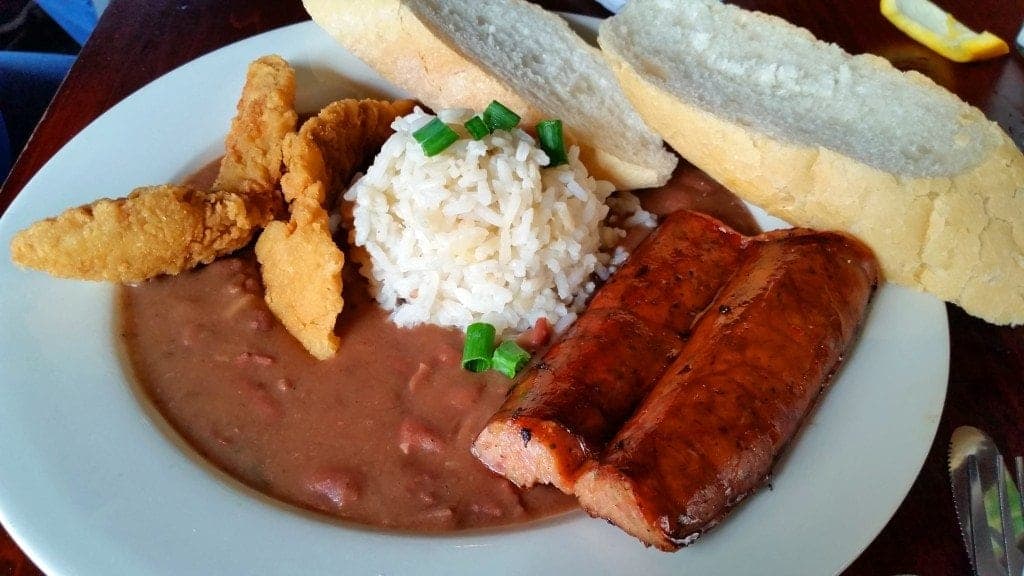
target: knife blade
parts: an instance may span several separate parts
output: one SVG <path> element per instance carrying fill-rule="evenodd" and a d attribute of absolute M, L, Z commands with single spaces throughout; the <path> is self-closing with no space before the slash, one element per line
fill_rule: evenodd
<path fill-rule="evenodd" d="M 1019 31 L 1015 41 L 1016 47 L 1019 53 L 1024 57 L 1024 27 L 1023 25 L 1020 31 Z"/>
<path fill-rule="evenodd" d="M 994 443 L 986 434 L 974 427 L 964 426 L 955 430 L 951 438 L 949 456 L 949 470 L 954 503 L 966 551 L 977 576 L 1007 575 L 1020 575 L 1024 569 L 1024 555 L 1020 547 L 1021 530 L 1011 529 L 1005 540 L 999 512 L 1000 484 L 998 475 L 1002 473 L 1005 484 L 1004 492 L 1011 504 L 1013 523 L 1018 524 L 1021 517 L 1021 507 L 1016 486 L 1005 465 L 997 464 L 998 450 Z M 1009 567 L 1004 564 L 1004 547 Z M 972 476 L 977 480 L 972 483 Z"/>
<path fill-rule="evenodd" d="M 613 13 L 618 13 L 626 4 L 627 0 L 597 0 L 597 2 Z"/>

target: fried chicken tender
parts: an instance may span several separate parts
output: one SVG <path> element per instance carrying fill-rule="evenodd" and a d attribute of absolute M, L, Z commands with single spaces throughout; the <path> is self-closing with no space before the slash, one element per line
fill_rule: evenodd
<path fill-rule="evenodd" d="M 135 283 L 160 274 L 175 274 L 248 245 L 255 232 L 272 220 L 275 213 L 283 211 L 284 203 L 276 189 L 281 175 L 282 139 L 296 127 L 297 115 L 294 109 L 295 86 L 294 71 L 279 56 L 266 56 L 251 63 L 226 144 L 226 152 L 212 193 L 185 186 L 166 185 L 138 188 L 126 198 L 115 200 L 103 199 L 86 206 L 70 209 L 57 217 L 41 221 L 17 234 L 10 245 L 13 262 L 66 278 Z"/>
<path fill-rule="evenodd" d="M 331 103 L 303 124 L 298 134 L 283 146 L 287 172 L 281 177 L 285 198 L 290 202 L 303 193 L 325 207 L 331 206 L 340 192 L 347 187 L 358 168 L 369 162 L 392 133 L 391 124 L 396 118 L 411 113 L 415 104 L 412 100 L 389 101 L 345 99 Z M 323 195 L 310 195 L 311 185 L 318 180 L 325 183 Z"/>
<path fill-rule="evenodd" d="M 273 312 L 285 326 L 315 358 L 323 360 L 334 355 L 339 346 L 339 338 L 334 334 L 335 320 L 343 307 L 341 272 L 345 257 L 332 238 L 326 212 L 321 208 L 309 209 L 301 207 L 294 210 L 290 222 L 274 221 L 261 234 L 256 245 L 257 257 L 261 265 L 262 278 L 266 288 L 266 301 Z"/>
<path fill-rule="evenodd" d="M 328 105 L 316 116 L 305 122 L 298 133 L 286 136 L 283 145 L 284 161 L 287 171 L 281 178 L 282 190 L 290 205 L 291 216 L 288 223 L 274 222 L 268 225 L 256 242 L 256 254 L 260 263 L 267 305 L 291 334 L 315 357 L 322 360 L 334 356 L 341 342 L 334 333 L 335 322 L 344 305 L 342 294 L 342 271 L 344 255 L 332 238 L 326 207 L 332 205 L 342 188 L 348 184 L 358 167 L 368 162 L 392 132 L 390 126 L 396 117 L 411 112 L 413 103 L 409 101 L 394 102 L 343 100 Z"/>
<path fill-rule="evenodd" d="M 270 55 L 259 58 L 250 64 L 246 80 L 229 133 L 225 141 L 225 153 L 213 188 L 249 195 L 261 195 L 275 189 L 281 177 L 282 157 L 282 141 L 285 135 L 294 132 L 297 122 L 297 114 L 294 108 L 296 85 L 294 70 L 280 56 Z"/>
<path fill-rule="evenodd" d="M 46 271 L 56 277 L 134 283 L 162 274 L 175 274 L 245 246 L 254 232 L 273 219 L 273 212 L 266 203 L 249 202 L 241 195 L 227 191 L 205 192 L 186 186 L 162 185 L 136 189 L 128 197 L 114 200 L 106 199 L 66 211 L 57 217 L 39 221 L 16 235 L 11 244 L 12 259 L 19 265 Z"/>

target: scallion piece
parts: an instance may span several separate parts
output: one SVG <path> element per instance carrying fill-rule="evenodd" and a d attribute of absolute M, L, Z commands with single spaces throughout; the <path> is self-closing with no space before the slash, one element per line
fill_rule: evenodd
<path fill-rule="evenodd" d="M 489 134 L 490 132 L 485 122 L 478 116 L 474 116 L 464 124 L 465 127 L 474 140 L 479 140 Z"/>
<path fill-rule="evenodd" d="M 508 131 L 516 127 L 520 121 L 520 116 L 495 100 L 490 103 L 484 111 L 482 115 L 483 121 L 491 132 L 495 130 L 504 130 Z"/>
<path fill-rule="evenodd" d="M 508 340 L 503 342 L 494 352 L 492 360 L 493 369 L 513 379 L 519 371 L 526 365 L 531 355 L 513 341 Z"/>
<path fill-rule="evenodd" d="M 428 123 L 413 133 L 413 138 L 420 143 L 426 156 L 430 157 L 442 152 L 459 138 L 457 133 L 440 119 L 435 117 Z"/>
<path fill-rule="evenodd" d="M 474 372 L 482 372 L 491 368 L 492 362 L 492 353 L 494 349 L 495 327 L 487 323 L 472 323 L 467 328 L 462 360 L 462 368 Z"/>
<path fill-rule="evenodd" d="M 536 128 L 541 147 L 548 156 L 550 161 L 547 167 L 553 167 L 567 163 L 567 157 L 564 142 L 562 126 L 561 120 L 545 120 L 538 123 Z"/>

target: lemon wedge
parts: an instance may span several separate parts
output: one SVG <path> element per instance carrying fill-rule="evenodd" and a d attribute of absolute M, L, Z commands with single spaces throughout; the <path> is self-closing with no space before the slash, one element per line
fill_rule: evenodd
<path fill-rule="evenodd" d="M 958 62 L 969 62 L 1001 56 L 1009 52 L 1008 45 L 999 37 L 986 31 L 979 34 L 968 28 L 958 21 L 951 15 L 928 0 L 881 0 L 880 8 L 883 15 L 899 29 L 912 38 L 949 59 Z"/>

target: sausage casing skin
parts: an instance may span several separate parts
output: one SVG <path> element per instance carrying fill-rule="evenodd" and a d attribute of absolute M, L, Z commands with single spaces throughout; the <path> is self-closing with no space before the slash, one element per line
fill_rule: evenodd
<path fill-rule="evenodd" d="M 763 484 L 776 458 L 789 442 L 837 368 L 857 332 L 878 279 L 878 265 L 869 249 L 847 235 L 788 229 L 757 237 L 747 248 L 741 265 L 693 328 L 691 338 L 597 460 L 586 464 L 575 484 L 575 493 L 589 514 L 605 518 L 652 546 L 669 551 L 688 544 L 721 520 L 735 504 Z"/>
<path fill-rule="evenodd" d="M 487 466 L 522 487 L 547 482 L 570 494 L 578 471 L 584 462 L 598 454 L 631 414 L 682 347 L 697 316 L 706 309 L 738 264 L 746 238 L 710 217 L 681 210 L 665 218 L 657 230 L 636 249 L 620 270 L 596 293 L 587 309 L 565 335 L 521 375 L 500 410 L 493 416 L 474 443 L 472 451 Z"/>

